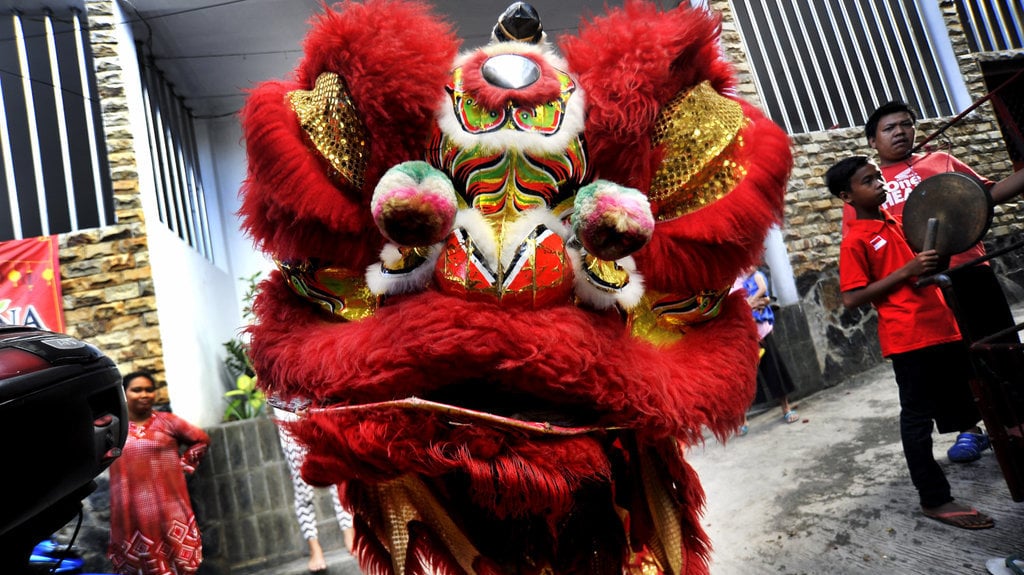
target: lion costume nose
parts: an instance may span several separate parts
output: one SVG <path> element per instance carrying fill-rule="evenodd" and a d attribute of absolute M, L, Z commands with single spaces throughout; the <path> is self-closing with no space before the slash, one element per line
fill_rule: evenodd
<path fill-rule="evenodd" d="M 516 54 L 500 54 L 487 59 L 481 69 L 482 76 L 491 85 L 500 88 L 517 90 L 527 87 L 535 83 L 541 77 L 541 71 L 539 65 L 529 58 Z"/>

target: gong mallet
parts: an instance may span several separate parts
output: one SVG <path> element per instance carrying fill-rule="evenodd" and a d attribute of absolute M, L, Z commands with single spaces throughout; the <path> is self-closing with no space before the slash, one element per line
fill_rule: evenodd
<path fill-rule="evenodd" d="M 922 252 L 934 249 L 937 242 L 938 226 L 939 223 L 937 218 L 931 217 L 927 221 L 925 236 L 922 248 Z M 949 278 L 945 273 L 938 272 L 919 278 L 915 285 L 919 286 L 936 283 L 941 287 L 945 287 L 949 282 Z M 940 257 L 939 268 L 942 269 L 947 266 L 941 265 L 944 258 Z"/>

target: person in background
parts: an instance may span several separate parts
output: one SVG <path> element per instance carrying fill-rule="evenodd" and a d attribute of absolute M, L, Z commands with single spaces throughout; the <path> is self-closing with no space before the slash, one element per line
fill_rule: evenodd
<path fill-rule="evenodd" d="M 745 290 L 746 299 L 752 310 L 752 314 L 758 330 L 758 336 L 761 349 L 757 373 L 757 389 L 754 402 L 759 403 L 779 399 L 784 423 L 793 423 L 799 420 L 799 413 L 789 404 L 788 395 L 795 391 L 795 386 L 775 344 L 772 335 L 774 324 L 774 313 L 772 309 L 767 279 L 757 267 L 753 266 L 742 272 L 734 284 L 732 291 Z M 749 423 L 745 415 L 744 420 L 737 433 L 742 436 L 749 432 Z"/>
<path fill-rule="evenodd" d="M 849 309 L 872 303 L 878 313 L 878 332 L 882 354 L 891 360 L 900 399 L 900 434 L 911 479 L 919 495 L 921 509 L 925 516 L 964 529 L 992 528 L 995 522 L 988 516 L 953 499 L 949 483 L 933 455 L 932 430 L 936 425 L 940 433 L 957 432 L 973 434 L 979 444 L 987 444 L 988 439 L 977 426 L 980 418 L 968 385 L 970 366 L 967 351 L 952 314 L 936 285 L 917 286 L 917 277 L 935 270 L 939 256 L 933 249 L 915 255 L 906 241 L 899 220 L 880 207 L 886 200 L 885 182 L 878 167 L 865 156 L 853 156 L 841 160 L 828 169 L 824 178 L 831 193 L 853 208 L 856 216 L 842 240 L 839 267 L 842 302 Z"/>
<path fill-rule="evenodd" d="M 297 443 L 284 426 L 278 425 L 279 438 L 288 466 L 294 489 L 295 511 L 300 530 L 309 547 L 308 570 L 312 573 L 324 573 L 328 569 L 323 550 L 318 537 L 317 517 L 314 502 L 315 488 L 301 479 L 301 468 L 305 455 L 303 447 Z M 336 485 L 328 487 L 345 546 L 350 553 L 353 549 L 354 535 L 352 515 L 342 507 Z M 291 421 L 296 417 L 292 412 L 274 408 L 275 418 L 281 421 Z"/>
<path fill-rule="evenodd" d="M 154 410 L 156 385 L 153 377 L 149 372 L 139 371 L 124 376 L 123 380 L 129 420 L 128 438 L 121 454 L 110 467 L 110 485 L 111 527 L 108 557 L 117 573 L 136 575 L 187 575 L 196 573 L 202 561 L 202 544 L 184 476 L 193 472 L 208 448 L 210 437 L 201 429 L 171 413 Z"/>

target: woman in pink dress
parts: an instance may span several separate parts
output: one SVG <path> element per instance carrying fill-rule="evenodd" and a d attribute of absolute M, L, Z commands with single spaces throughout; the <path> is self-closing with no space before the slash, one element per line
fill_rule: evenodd
<path fill-rule="evenodd" d="M 111 518 L 111 536 L 108 555 L 117 574 L 182 575 L 196 573 L 202 560 L 201 542 L 185 481 L 185 473 L 192 473 L 208 447 L 209 437 L 203 430 L 170 413 L 154 411 L 155 383 L 151 374 L 136 371 L 123 378 L 129 418 L 129 435 L 122 454 L 110 468 Z"/>

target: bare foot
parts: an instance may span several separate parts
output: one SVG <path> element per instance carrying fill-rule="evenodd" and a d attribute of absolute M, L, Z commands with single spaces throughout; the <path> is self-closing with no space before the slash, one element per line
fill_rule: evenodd
<path fill-rule="evenodd" d="M 310 552 L 310 557 L 307 566 L 310 573 L 325 572 L 327 567 L 322 549 L 317 539 L 313 538 L 308 540 Z"/>
<path fill-rule="evenodd" d="M 348 528 L 343 531 L 344 544 L 347 550 L 351 553 L 354 548 L 354 537 L 355 533 L 353 528 Z"/>
<path fill-rule="evenodd" d="M 922 507 L 923 514 L 928 517 L 949 525 L 965 529 L 985 529 L 994 527 L 994 519 L 974 509 L 956 502 L 952 501 L 931 509 Z"/>

